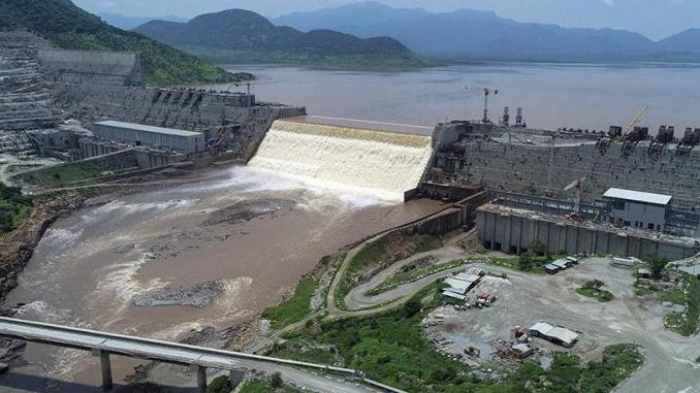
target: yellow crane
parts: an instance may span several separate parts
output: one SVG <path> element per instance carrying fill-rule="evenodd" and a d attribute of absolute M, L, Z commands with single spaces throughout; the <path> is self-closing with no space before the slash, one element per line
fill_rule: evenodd
<path fill-rule="evenodd" d="M 645 105 L 637 114 L 633 119 L 627 126 L 623 132 L 623 136 L 625 136 L 633 131 L 635 127 L 639 126 L 641 123 L 646 117 L 650 109 L 649 105 Z"/>

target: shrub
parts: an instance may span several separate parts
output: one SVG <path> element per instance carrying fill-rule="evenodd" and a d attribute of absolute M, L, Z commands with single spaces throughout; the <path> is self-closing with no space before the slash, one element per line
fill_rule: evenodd
<path fill-rule="evenodd" d="M 422 307 L 420 303 L 415 300 L 411 300 L 404 304 L 403 309 L 403 316 L 404 318 L 409 319 L 416 315 L 417 313 L 421 311 Z"/>
<path fill-rule="evenodd" d="M 276 372 L 272 374 L 270 382 L 272 387 L 276 389 L 282 387 L 284 383 L 281 374 L 282 373 Z"/>
<path fill-rule="evenodd" d="M 230 393 L 233 389 L 230 379 L 226 376 L 219 376 L 213 380 L 207 389 L 207 393 Z"/>

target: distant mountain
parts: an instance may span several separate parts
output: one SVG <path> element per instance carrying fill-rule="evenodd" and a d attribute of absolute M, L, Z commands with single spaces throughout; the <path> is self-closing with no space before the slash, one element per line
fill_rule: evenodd
<path fill-rule="evenodd" d="M 235 9 L 214 13 L 201 15 L 186 23 L 180 23 L 164 21 L 151 21 L 134 30 L 158 41 L 222 62 L 281 62 L 343 65 L 368 64 L 394 64 L 399 65 L 419 62 L 412 52 L 395 39 L 384 37 L 374 37 L 361 39 L 354 36 L 325 29 L 315 30 L 305 33 L 289 27 L 277 26 L 262 16 L 250 11 Z"/>
<path fill-rule="evenodd" d="M 700 53 L 700 29 L 690 29 L 677 34 L 676 34 L 658 42 L 658 47 L 668 52 L 675 53 Z"/>
<path fill-rule="evenodd" d="M 604 29 L 566 28 L 555 25 L 519 22 L 501 17 L 492 12 L 469 10 L 462 10 L 446 13 L 433 13 L 420 9 L 397 9 L 375 2 L 363 2 L 341 7 L 310 12 L 289 14 L 275 19 L 275 23 L 289 25 L 304 31 L 314 29 L 329 28 L 360 36 L 386 35 L 397 39 L 416 52 L 427 55 L 459 59 L 503 60 L 578 61 L 596 61 L 635 60 L 665 57 L 671 45 L 693 45 L 693 36 L 698 33 L 688 33 L 687 37 L 680 37 L 664 45 L 655 42 L 640 34 L 622 30 Z M 700 40 L 695 39 L 695 45 L 700 46 Z"/>
<path fill-rule="evenodd" d="M 138 53 L 142 60 L 147 83 L 159 85 L 198 82 L 227 82 L 237 80 L 239 76 L 228 73 L 221 69 L 210 65 L 193 56 L 167 46 L 136 33 L 122 30 L 104 23 L 101 19 L 77 7 L 69 0 L 0 0 L 0 30 L 6 31 L 20 29 L 25 29 L 36 33 L 50 40 L 52 44 L 60 48 L 71 49 L 129 51 Z"/>
<path fill-rule="evenodd" d="M 178 22 L 185 22 L 188 20 L 176 16 L 156 17 L 145 17 L 129 16 L 113 13 L 99 13 L 98 16 L 102 18 L 106 23 L 124 30 L 132 30 L 152 20 L 162 20 Z"/>

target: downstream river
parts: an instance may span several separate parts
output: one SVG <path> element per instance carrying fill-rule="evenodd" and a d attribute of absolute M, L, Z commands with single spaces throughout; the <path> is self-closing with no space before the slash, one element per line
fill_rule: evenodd
<path fill-rule="evenodd" d="M 416 219 L 438 208 L 438 203 L 418 201 L 406 204 L 383 201 L 367 195 L 340 193 L 280 177 L 267 171 L 245 167 L 210 171 L 199 179 L 183 186 L 120 197 L 77 212 L 57 222 L 49 229 L 19 280 L 19 287 L 8 296 L 7 305 L 22 304 L 16 317 L 68 325 L 170 340 L 178 339 L 188 332 L 208 326 L 223 328 L 248 320 L 279 300 L 306 273 L 312 271 L 322 257 L 378 231 Z M 13 373 L 0 379 L 0 391 L 40 391 L 63 392 L 94 391 L 101 377 L 95 358 L 84 352 L 30 344 L 26 352 L 27 367 L 13 368 Z M 117 357 L 113 365 L 117 381 L 133 373 L 136 362 Z M 162 296 L 163 288 L 188 290 L 189 296 Z"/>
<path fill-rule="evenodd" d="M 492 120 L 500 117 L 504 106 L 510 106 L 512 115 L 517 107 L 522 107 L 528 126 L 555 129 L 561 127 L 607 130 L 611 124 L 627 125 L 645 105 L 650 107 L 645 124 L 656 130 L 661 123 L 674 124 L 677 128 L 700 127 L 698 112 L 700 93 L 697 83 L 700 79 L 700 65 L 652 65 L 487 64 L 433 68 L 415 72 L 398 72 L 390 73 L 318 70 L 292 67 L 230 66 L 229 70 L 252 72 L 259 78 L 251 90 L 262 100 L 307 106 L 309 114 L 315 115 L 412 124 L 433 127 L 437 122 L 458 119 L 480 119 L 483 108 L 482 88 L 499 89 L 499 95 L 490 97 Z M 244 91 L 246 87 L 220 86 L 218 87 Z"/>

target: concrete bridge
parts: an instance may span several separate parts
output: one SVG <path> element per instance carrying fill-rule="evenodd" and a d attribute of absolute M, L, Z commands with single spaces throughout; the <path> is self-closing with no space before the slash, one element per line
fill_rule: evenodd
<path fill-rule="evenodd" d="M 381 390 L 397 393 L 406 393 L 365 378 L 360 371 L 324 365 L 214 349 L 170 342 L 148 339 L 56 325 L 8 318 L 0 318 L 0 335 L 25 341 L 90 351 L 100 358 L 102 377 L 102 387 L 106 392 L 113 388 L 110 355 L 117 355 L 140 359 L 152 360 L 177 365 L 197 367 L 197 385 L 201 392 L 205 393 L 207 388 L 206 369 L 211 368 L 230 371 L 233 379 L 241 374 L 241 361 L 252 361 L 256 363 L 266 363 L 281 367 L 285 366 L 338 374 Z M 363 388 L 356 391 L 368 391 Z"/>

